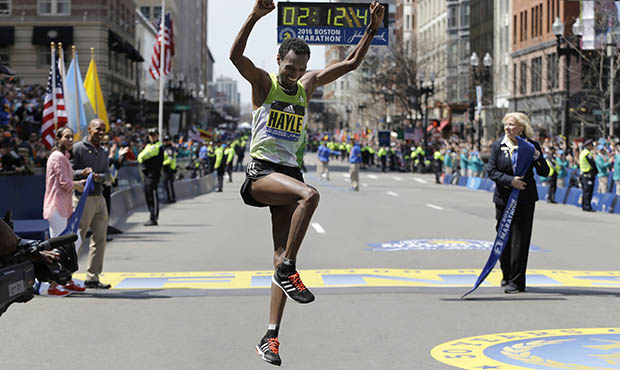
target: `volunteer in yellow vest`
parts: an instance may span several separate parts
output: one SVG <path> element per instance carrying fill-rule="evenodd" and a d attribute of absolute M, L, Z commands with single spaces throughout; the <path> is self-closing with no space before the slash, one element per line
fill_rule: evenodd
<path fill-rule="evenodd" d="M 374 0 L 370 5 L 370 21 L 358 44 L 351 48 L 351 53 L 342 61 L 334 63 L 322 70 L 306 71 L 310 53 L 308 45 L 300 38 L 287 38 L 281 44 L 277 53 L 278 74 L 270 74 L 256 66 L 244 53 L 248 38 L 256 22 L 273 10 L 275 6 L 272 0 L 256 0 L 254 7 L 234 41 L 230 53 L 230 58 L 241 74 L 252 85 L 253 120 L 250 152 L 251 160 L 247 167 L 246 178 L 241 190 L 241 194 L 246 204 L 260 207 L 269 206 L 271 213 L 275 271 L 272 277 L 270 313 L 267 332 L 255 347 L 262 359 L 273 365 L 280 365 L 278 333 L 287 297 L 299 303 L 311 303 L 315 297 L 302 282 L 296 268 L 297 254 L 319 201 L 319 191 L 305 183 L 300 168 L 302 162 L 298 160 L 298 154 L 303 150 L 306 139 L 307 111 L 309 100 L 318 87 L 330 83 L 360 66 L 373 38 L 383 21 L 384 7 Z"/>
<path fill-rule="evenodd" d="M 143 166 L 144 180 L 145 198 L 150 214 L 150 220 L 143 225 L 147 226 L 153 226 L 157 225 L 159 212 L 159 202 L 157 194 L 157 190 L 160 179 L 164 156 L 161 144 L 158 139 L 158 130 L 154 128 L 148 129 L 148 135 L 150 143 L 146 145 L 144 149 L 139 154 L 137 159 Z"/>
<path fill-rule="evenodd" d="M 163 181 L 164 187 L 166 191 L 167 199 L 168 203 L 176 203 L 176 197 L 174 187 L 174 181 L 176 176 L 177 168 L 177 160 L 176 162 L 177 150 L 173 144 L 170 136 L 167 134 L 164 138 L 164 150 L 163 173 Z"/>
<path fill-rule="evenodd" d="M 381 163 L 381 168 L 382 172 L 386 172 L 387 160 L 387 149 L 384 147 L 380 147 L 377 154 Z"/>
<path fill-rule="evenodd" d="M 234 141 L 225 149 L 224 154 L 226 162 L 226 171 L 228 174 L 229 178 L 229 182 L 232 182 L 233 163 L 235 152 L 235 148 L 238 142 Z"/>
<path fill-rule="evenodd" d="M 579 166 L 581 174 L 580 178 L 583 192 L 582 195 L 582 210 L 588 212 L 594 212 L 591 206 L 591 201 L 593 193 L 595 177 L 598 171 L 594 160 L 591 153 L 593 146 L 593 139 L 589 139 L 584 142 L 584 146 L 579 155 Z"/>
<path fill-rule="evenodd" d="M 215 160 L 214 165 L 214 169 L 217 173 L 218 188 L 217 192 L 223 192 L 223 178 L 225 173 L 226 165 L 224 158 L 224 155 L 226 147 L 226 143 L 221 143 L 221 146 L 219 142 L 217 142 L 216 145 L 217 146 L 214 152 Z"/>
<path fill-rule="evenodd" d="M 550 169 L 549 175 L 546 178 L 549 185 L 547 200 L 547 202 L 553 204 L 557 203 L 555 200 L 555 195 L 557 188 L 557 182 L 559 169 L 553 152 L 548 149 L 545 149 L 544 157 Z"/>
<path fill-rule="evenodd" d="M 435 178 L 436 184 L 441 184 L 440 178 L 441 176 L 444 157 L 439 148 L 437 148 L 434 152 L 432 166 L 435 174 Z"/>

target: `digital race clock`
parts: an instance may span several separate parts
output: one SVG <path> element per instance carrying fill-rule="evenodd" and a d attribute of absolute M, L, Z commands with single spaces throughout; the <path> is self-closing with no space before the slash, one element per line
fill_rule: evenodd
<path fill-rule="evenodd" d="M 298 37 L 303 39 L 309 44 L 337 44 L 350 45 L 357 44 L 363 35 L 367 27 L 371 22 L 370 3 L 322 3 L 300 2 L 287 2 L 279 1 L 278 6 L 278 44 L 287 38 Z M 388 4 L 381 4 L 384 8 L 384 14 L 383 23 L 379 28 L 372 41 L 372 45 L 388 45 L 388 36 L 389 32 L 388 23 Z"/>

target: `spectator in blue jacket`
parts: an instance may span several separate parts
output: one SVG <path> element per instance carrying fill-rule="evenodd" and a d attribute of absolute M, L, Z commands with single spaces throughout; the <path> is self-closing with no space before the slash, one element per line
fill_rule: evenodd
<path fill-rule="evenodd" d="M 351 140 L 351 144 L 352 146 L 349 158 L 350 167 L 349 171 L 351 183 L 351 190 L 359 191 L 359 176 L 360 166 L 362 161 L 361 150 L 360 146 L 353 137 Z"/>
<path fill-rule="evenodd" d="M 471 171 L 471 175 L 474 177 L 481 177 L 484 165 L 484 163 L 481 159 L 478 151 L 472 151 L 469 160 L 468 166 Z"/>
<path fill-rule="evenodd" d="M 597 176 L 599 181 L 598 192 L 603 194 L 608 192 L 608 184 L 609 170 L 612 164 L 610 159 L 607 153 L 606 147 L 600 144 L 597 149 L 597 154 L 595 157 L 595 161 L 598 172 Z"/>
<path fill-rule="evenodd" d="M 317 167 L 317 174 L 320 180 L 327 179 L 325 180 L 329 181 L 329 155 L 335 155 L 337 156 L 341 153 L 338 151 L 332 150 L 326 146 L 326 140 L 322 140 L 320 145 L 318 149 L 318 157 L 319 161 Z"/>
<path fill-rule="evenodd" d="M 468 154 L 468 150 L 465 148 L 463 148 L 460 155 L 460 168 L 461 176 L 468 176 L 469 163 Z"/>
<path fill-rule="evenodd" d="M 617 144 L 615 148 L 614 164 L 613 169 L 613 180 L 615 181 L 616 187 L 616 195 L 620 195 L 620 144 Z"/>
<path fill-rule="evenodd" d="M 567 187 L 567 169 L 569 164 L 564 152 L 562 149 L 556 151 L 555 162 L 556 160 L 556 166 L 558 170 L 558 187 Z"/>

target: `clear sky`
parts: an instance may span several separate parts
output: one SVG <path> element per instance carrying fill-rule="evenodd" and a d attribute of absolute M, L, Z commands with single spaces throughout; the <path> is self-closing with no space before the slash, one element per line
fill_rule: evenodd
<path fill-rule="evenodd" d="M 251 88 L 249 83 L 242 77 L 228 58 L 231 45 L 238 32 L 250 13 L 256 0 L 209 0 L 208 5 L 208 45 L 215 61 L 214 68 L 214 79 L 221 75 L 232 78 L 237 80 L 242 104 L 251 104 Z M 269 72 L 277 72 L 276 56 L 278 47 L 277 40 L 277 8 L 261 19 L 255 26 L 248 40 L 245 55 L 253 61 L 255 65 Z M 324 46 L 311 46 L 311 58 L 307 69 L 323 69 L 325 63 Z"/>

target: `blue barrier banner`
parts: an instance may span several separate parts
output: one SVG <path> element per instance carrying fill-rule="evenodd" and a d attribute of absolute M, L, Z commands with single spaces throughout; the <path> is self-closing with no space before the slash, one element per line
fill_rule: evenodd
<path fill-rule="evenodd" d="M 73 233 L 77 234 L 78 232 L 79 225 L 85 204 L 87 198 L 90 192 L 94 188 L 93 179 L 93 174 L 91 173 L 88 177 L 84 190 L 81 196 L 77 206 L 75 210 L 68 220 L 67 225 L 64 231 L 59 235 L 63 235 Z"/>
<path fill-rule="evenodd" d="M 461 298 L 464 298 L 478 288 L 481 283 L 485 280 L 496 264 L 505 248 L 510 235 L 511 224 L 516 210 L 520 190 L 513 188 L 508 200 L 501 220 L 497 231 L 497 235 L 494 242 L 492 251 L 486 264 L 482 270 L 472 289 L 463 295 Z M 533 156 L 535 149 L 533 145 L 517 136 L 518 142 L 517 161 L 514 172 L 516 176 L 524 176 L 533 161 Z"/>

